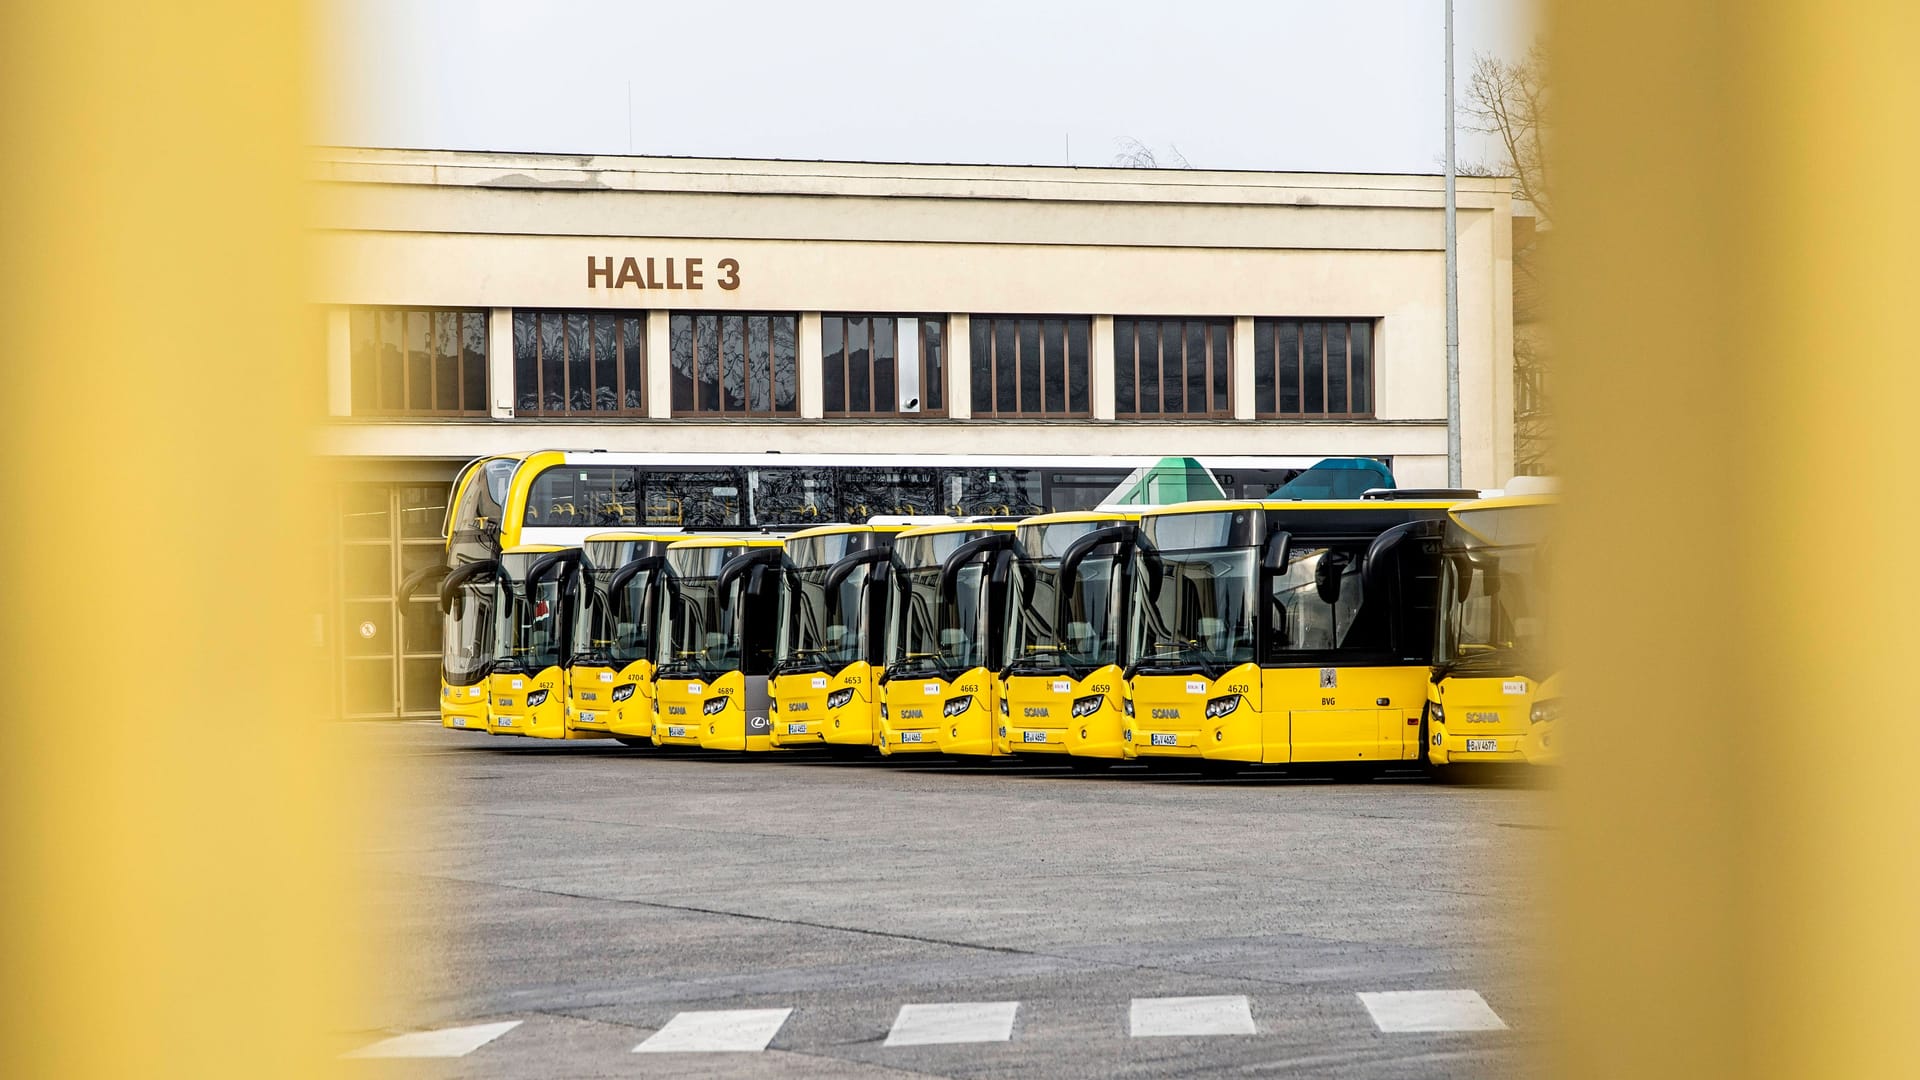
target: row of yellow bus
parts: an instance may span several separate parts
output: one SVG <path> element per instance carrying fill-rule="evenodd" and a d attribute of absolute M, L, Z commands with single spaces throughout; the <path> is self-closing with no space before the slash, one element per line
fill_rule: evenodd
<path fill-rule="evenodd" d="M 1087 769 L 1133 758 L 1229 770 L 1256 763 L 1360 764 L 1554 761 L 1558 681 L 1545 659 L 1545 526 L 1554 501 L 1547 494 L 1468 499 L 1456 494 L 1381 490 L 1353 500 L 1216 500 L 987 519 L 876 519 L 785 533 L 611 530 L 536 538 L 508 523 L 527 520 L 524 457 L 481 459 L 461 474 L 448 514 L 449 565 L 437 588 L 445 620 L 442 724 L 500 735 L 753 752 L 819 747 L 888 755 L 1050 755 Z"/>

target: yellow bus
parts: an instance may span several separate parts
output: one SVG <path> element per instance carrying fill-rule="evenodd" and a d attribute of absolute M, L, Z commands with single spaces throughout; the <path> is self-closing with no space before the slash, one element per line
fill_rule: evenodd
<path fill-rule="evenodd" d="M 514 474 L 525 455 L 509 454 L 477 458 L 464 466 L 454 480 L 441 530 L 445 546 L 445 561 L 412 574 L 400 587 L 402 617 L 415 609 L 408 601 L 419 588 L 432 587 L 438 590 L 438 605 L 443 618 L 440 712 L 443 728 L 487 732 L 487 672 L 493 656 L 493 572 L 499 558 L 503 512 Z"/>
<path fill-rule="evenodd" d="M 1129 572 L 1138 517 L 1107 512 L 1071 512 L 1033 516 L 1018 524 L 1009 608 L 1008 657 L 1002 671 L 1000 701 L 1003 748 L 1014 753 L 1066 756 L 1075 767 L 1098 768 L 1122 758 L 1124 681 L 1121 669 L 1126 613 L 1131 600 Z"/>
<path fill-rule="evenodd" d="M 773 665 L 783 578 L 784 547 L 777 537 L 697 537 L 667 545 L 655 605 L 654 744 L 710 749 L 762 751 L 771 749 L 769 680 Z"/>
<path fill-rule="evenodd" d="M 1195 757 L 1210 771 L 1232 771 L 1248 763 L 1380 763 L 1417 760 L 1438 593 L 1438 535 L 1451 500 L 1393 498 L 1348 501 L 1196 504 L 1143 515 L 1131 661 L 1132 749 L 1139 758 Z"/>
<path fill-rule="evenodd" d="M 582 545 L 572 606 L 573 624 L 568 670 L 569 700 L 568 731 L 575 738 L 610 737 L 627 745 L 652 746 L 652 664 L 647 593 L 669 544 L 688 538 L 682 533 L 607 532 L 590 535 Z"/>
<path fill-rule="evenodd" d="M 886 665 L 882 672 L 880 730 L 875 742 L 883 754 L 944 752 L 957 755 L 992 756 L 1005 745 L 997 731 L 998 669 L 1003 662 L 1008 590 L 1015 525 L 1010 522 L 963 522 L 921 526 L 903 531 L 894 539 L 893 586 L 888 597 Z"/>
<path fill-rule="evenodd" d="M 780 627 L 773 670 L 771 743 L 786 748 L 814 745 L 869 748 L 875 745 L 879 701 L 874 680 L 883 661 L 890 560 L 894 538 L 906 525 L 827 525 L 795 533 L 784 540 L 789 582 L 782 592 Z"/>
<path fill-rule="evenodd" d="M 520 545 L 502 551 L 493 576 L 494 649 L 488 677 L 489 699 L 488 729 L 491 733 L 557 739 L 567 738 L 565 661 L 571 624 L 566 602 L 570 565 L 579 551 L 554 545 Z"/>
<path fill-rule="evenodd" d="M 1427 701 L 1427 753 L 1435 767 L 1471 762 L 1557 763 L 1561 752 L 1555 730 L 1560 711 L 1558 668 L 1550 663 L 1547 650 L 1547 540 L 1556 500 L 1545 494 L 1505 496 L 1461 504 L 1451 509 L 1443 550 L 1439 631 Z"/>

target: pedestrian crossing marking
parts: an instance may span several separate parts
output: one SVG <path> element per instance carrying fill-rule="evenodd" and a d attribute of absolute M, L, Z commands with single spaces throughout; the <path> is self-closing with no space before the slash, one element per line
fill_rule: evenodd
<path fill-rule="evenodd" d="M 791 1013 L 791 1008 L 695 1011 L 677 1013 L 667 1024 L 633 1049 L 637 1053 L 705 1052 L 762 1052 L 779 1031 Z"/>
<path fill-rule="evenodd" d="M 1242 995 L 1156 998 L 1136 998 L 1132 1000 L 1130 1015 L 1130 1036 L 1145 1037 L 1252 1034 L 1256 1032 L 1247 996 Z"/>
<path fill-rule="evenodd" d="M 1501 1030 L 1508 1027 L 1475 990 L 1417 990 L 1413 991 L 1365 992 L 1357 994 L 1379 1030 L 1386 1033 L 1443 1032 Z"/>
<path fill-rule="evenodd" d="M 1009 1041 L 1019 1005 L 1017 1001 L 1000 1002 L 907 1004 L 902 1006 L 885 1041 L 885 1046 L 923 1045 Z"/>
<path fill-rule="evenodd" d="M 347 1058 L 448 1058 L 464 1056 L 520 1025 L 520 1020 L 448 1028 L 410 1033 L 385 1039 L 342 1055 Z"/>

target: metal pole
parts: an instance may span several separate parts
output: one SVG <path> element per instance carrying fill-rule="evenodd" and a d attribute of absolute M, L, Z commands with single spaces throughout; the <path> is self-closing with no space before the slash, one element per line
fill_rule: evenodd
<path fill-rule="evenodd" d="M 1453 0 L 1446 0 L 1446 481 L 1451 489 L 1462 485 L 1459 464 L 1459 224 L 1457 220 L 1457 207 L 1453 202 L 1453 63 Z"/>
<path fill-rule="evenodd" d="M 1461 405 L 1460 400 L 1457 229 L 1454 83 L 1453 0 L 1445 0 L 1445 212 L 1445 315 L 1448 483 L 1449 487 L 1462 487 Z"/>

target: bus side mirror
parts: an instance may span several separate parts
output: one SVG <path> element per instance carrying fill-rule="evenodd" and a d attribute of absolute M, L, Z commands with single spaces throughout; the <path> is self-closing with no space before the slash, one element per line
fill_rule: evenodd
<path fill-rule="evenodd" d="M 1322 554 L 1315 568 L 1315 587 L 1320 600 L 1330 605 L 1338 604 L 1341 595 L 1344 572 L 1352 557 L 1346 552 L 1328 550 Z"/>
<path fill-rule="evenodd" d="M 1280 572 L 1285 570 L 1290 542 L 1290 534 L 1286 532 L 1279 532 L 1272 535 L 1268 540 L 1263 558 L 1263 569 L 1272 572 Z"/>

